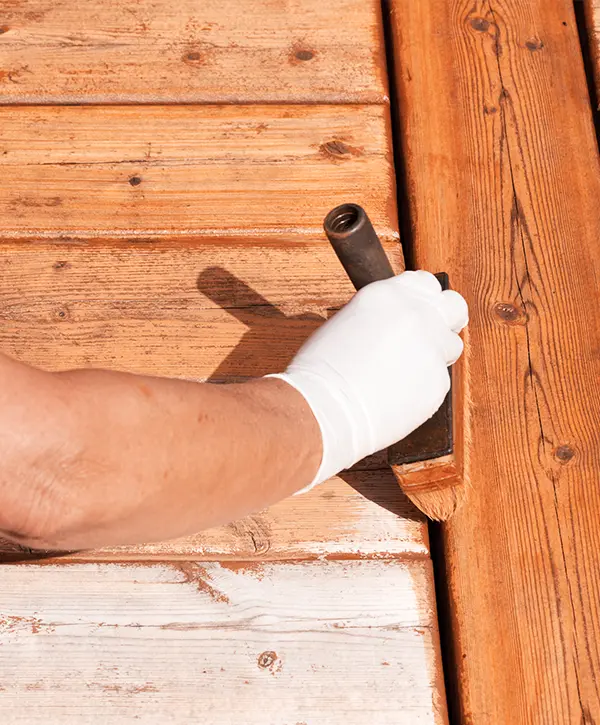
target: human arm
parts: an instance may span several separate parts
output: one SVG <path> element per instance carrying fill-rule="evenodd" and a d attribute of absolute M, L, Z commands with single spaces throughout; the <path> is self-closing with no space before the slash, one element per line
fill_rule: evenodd
<path fill-rule="evenodd" d="M 282 378 L 265 378 L 238 385 L 214 385 L 93 370 L 52 373 L 40 371 L 4 357 L 0 359 L 0 530 L 11 538 L 36 548 L 72 549 L 171 538 L 239 518 L 352 465 L 356 460 L 405 436 L 437 410 L 449 386 L 447 367 L 461 354 L 462 344 L 456 333 L 466 322 L 466 303 L 455 293 L 443 293 L 432 275 L 409 273 L 367 287 L 305 343 Z"/>

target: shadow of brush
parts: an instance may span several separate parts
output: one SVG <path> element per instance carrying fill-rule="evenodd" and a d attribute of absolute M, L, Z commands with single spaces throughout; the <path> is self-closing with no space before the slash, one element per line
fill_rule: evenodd
<path fill-rule="evenodd" d="M 197 279 L 197 288 L 205 296 L 246 326 L 247 330 L 238 343 L 219 364 L 209 378 L 209 382 L 235 382 L 272 373 L 284 371 L 295 354 L 307 338 L 324 322 L 324 318 L 316 314 L 306 313 L 295 315 L 286 315 L 251 287 L 224 268 L 215 266 L 202 270 Z"/>

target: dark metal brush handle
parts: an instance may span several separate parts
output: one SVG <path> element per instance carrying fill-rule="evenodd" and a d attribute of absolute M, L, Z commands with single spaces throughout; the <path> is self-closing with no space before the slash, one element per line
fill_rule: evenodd
<path fill-rule="evenodd" d="M 358 290 L 372 282 L 393 277 L 395 274 L 383 247 L 364 209 L 358 205 L 347 203 L 334 208 L 326 217 L 324 223 L 325 232 L 338 257 L 354 286 Z M 452 415 L 452 401 L 450 392 L 441 407 L 433 417 L 400 442 L 390 447 L 388 451 L 388 458 L 391 465 L 399 465 L 432 459 L 451 454 L 453 450 Z M 448 289 L 448 276 L 444 272 L 436 275 L 443 289 Z"/>
<path fill-rule="evenodd" d="M 325 232 L 347 274 L 357 291 L 372 282 L 389 278 L 395 274 L 383 247 L 364 209 L 357 205 L 348 203 L 334 208 L 326 217 L 324 223 Z"/>

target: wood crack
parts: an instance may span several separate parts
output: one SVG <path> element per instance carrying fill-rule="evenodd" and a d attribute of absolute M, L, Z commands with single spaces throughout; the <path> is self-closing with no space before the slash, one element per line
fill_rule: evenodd
<path fill-rule="evenodd" d="M 493 7 L 490 2 L 489 7 L 496 33 L 496 45 L 498 50 L 495 54 L 501 90 L 500 105 L 500 115 L 502 126 L 502 132 L 506 147 L 508 166 L 511 182 L 513 201 L 513 208 L 511 212 L 511 227 L 514 226 L 518 231 L 522 249 L 525 268 L 525 280 L 530 281 L 530 277 L 526 246 L 521 221 L 523 214 L 518 198 L 514 174 L 512 155 L 508 135 L 506 116 L 506 102 L 510 97 L 504 83 L 500 59 L 501 54 L 500 45 L 500 32 Z M 542 445 L 545 451 L 545 437 L 539 399 L 532 361 L 531 342 L 527 312 L 527 303 L 523 292 L 523 288 L 516 267 L 516 262 L 513 257 L 513 264 L 519 297 L 525 313 L 524 325 L 528 360 L 528 370 L 530 382 L 534 395 Z"/>

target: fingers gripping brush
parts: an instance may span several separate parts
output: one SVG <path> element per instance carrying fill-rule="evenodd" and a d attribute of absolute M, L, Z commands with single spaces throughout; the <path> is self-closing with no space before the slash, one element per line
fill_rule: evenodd
<path fill-rule="evenodd" d="M 462 500 L 464 489 L 454 453 L 452 395 L 451 390 L 441 407 L 434 416 L 408 436 L 388 449 L 388 461 L 402 490 L 424 514 L 434 520 L 446 521 L 454 512 Z M 357 291 L 373 282 L 393 277 L 395 273 L 383 247 L 364 209 L 356 204 L 344 204 L 333 209 L 325 218 L 324 230 L 335 252 Z M 448 276 L 443 273 L 436 276 L 445 290 L 448 286 Z"/>

